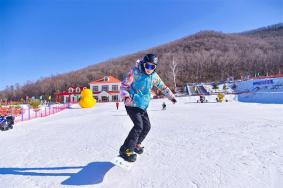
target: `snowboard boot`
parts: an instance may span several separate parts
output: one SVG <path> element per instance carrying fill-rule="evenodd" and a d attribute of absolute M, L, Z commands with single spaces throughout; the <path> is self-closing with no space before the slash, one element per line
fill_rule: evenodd
<path fill-rule="evenodd" d="M 138 154 L 142 154 L 144 150 L 144 149 L 145 148 L 140 145 L 136 145 L 135 150 L 134 148 L 134 152 Z"/>
<path fill-rule="evenodd" d="M 135 162 L 137 157 L 137 156 L 132 150 L 123 148 L 122 146 L 120 149 L 120 153 L 119 151 L 121 157 L 126 161 L 131 162 Z"/>

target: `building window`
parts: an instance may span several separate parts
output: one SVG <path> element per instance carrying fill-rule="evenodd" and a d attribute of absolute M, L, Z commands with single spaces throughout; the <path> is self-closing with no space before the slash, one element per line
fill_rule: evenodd
<path fill-rule="evenodd" d="M 78 93 L 80 92 L 80 88 L 78 86 L 76 89 L 77 94 Z"/>
<path fill-rule="evenodd" d="M 93 86 L 93 91 L 98 91 L 98 86 Z"/>
<path fill-rule="evenodd" d="M 109 98 L 106 96 L 102 96 L 101 99 L 102 97 L 102 102 L 109 102 Z"/>
<path fill-rule="evenodd" d="M 73 93 L 73 88 L 69 88 L 68 91 L 69 93 Z"/>
<path fill-rule="evenodd" d="M 112 101 L 118 101 L 118 95 L 113 95 L 112 97 Z"/>
<path fill-rule="evenodd" d="M 108 93 L 109 89 L 109 86 L 107 85 L 103 85 L 102 87 L 102 91 L 107 91 Z"/>
<path fill-rule="evenodd" d="M 112 91 L 118 91 L 118 85 L 112 85 Z"/>
<path fill-rule="evenodd" d="M 104 79 L 105 82 L 107 82 L 111 79 L 107 76 L 105 76 Z"/>

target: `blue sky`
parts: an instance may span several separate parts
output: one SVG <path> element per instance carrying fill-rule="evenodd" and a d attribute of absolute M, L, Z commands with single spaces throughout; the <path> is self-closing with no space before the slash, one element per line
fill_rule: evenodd
<path fill-rule="evenodd" d="M 213 30 L 225 32 L 239 32 L 278 23 L 283 21 L 283 0 L 277 0 L 203 0 L 96 0 L 0 0 L 0 63 L 1 67 L 0 90 L 4 89 L 6 85 L 12 85 L 16 83 L 23 84 L 29 80 L 34 81 L 39 78 L 75 70 L 109 59 L 132 53 L 172 41 L 182 37 L 190 35 L 201 30 Z"/>

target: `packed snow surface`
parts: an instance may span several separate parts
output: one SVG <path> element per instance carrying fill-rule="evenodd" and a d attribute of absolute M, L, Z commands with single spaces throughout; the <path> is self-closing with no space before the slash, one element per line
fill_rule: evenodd
<path fill-rule="evenodd" d="M 144 142 L 145 152 L 140 156 L 131 169 L 127 171 L 113 165 L 110 161 L 118 154 L 118 150 L 132 127 L 132 123 L 121 103 L 120 110 L 116 110 L 115 103 L 101 103 L 90 109 L 83 109 L 75 105 L 65 111 L 46 117 L 17 123 L 13 129 L 5 132 L 0 132 L 0 187 L 7 188 L 31 188 L 36 187 L 43 188 L 68 187 L 143 188 L 153 187 L 160 188 L 283 188 L 283 104 L 266 104 L 230 102 L 224 103 L 196 103 L 194 99 L 189 97 L 179 98 L 175 106 L 165 99 L 153 100 L 148 110 L 152 126 L 148 136 Z M 168 109 L 162 112 L 161 105 L 165 101 Z"/>

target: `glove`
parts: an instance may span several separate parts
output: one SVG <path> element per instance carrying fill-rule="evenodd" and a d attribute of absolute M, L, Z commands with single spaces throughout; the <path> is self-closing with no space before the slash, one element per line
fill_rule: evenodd
<path fill-rule="evenodd" d="M 126 107 L 127 106 L 129 106 L 131 104 L 132 100 L 130 97 L 125 97 L 124 99 Z"/>
<path fill-rule="evenodd" d="M 173 105 L 174 104 L 178 101 L 174 98 L 170 100 L 172 101 Z"/>

